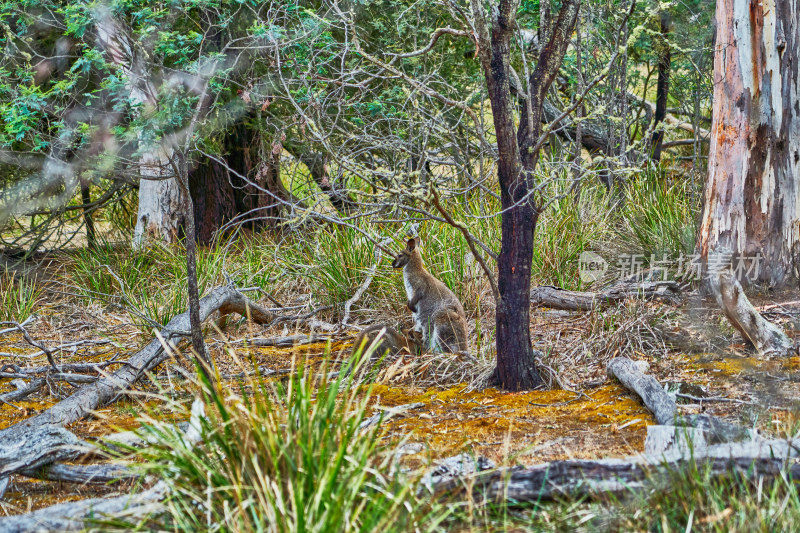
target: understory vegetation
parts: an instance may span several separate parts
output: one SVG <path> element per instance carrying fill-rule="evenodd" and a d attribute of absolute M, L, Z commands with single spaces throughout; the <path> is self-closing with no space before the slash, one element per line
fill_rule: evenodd
<path fill-rule="evenodd" d="M 204 417 L 199 419 L 202 442 L 189 442 L 184 434 L 163 422 L 165 408 L 177 419 L 189 418 L 188 404 L 169 395 L 162 397 L 161 412 L 141 417 L 141 432 L 155 445 L 142 452 L 144 474 L 154 474 L 169 485 L 168 513 L 144 522 L 103 522 L 101 530 L 198 530 L 244 532 L 267 531 L 520 531 L 644 531 L 665 533 L 673 531 L 791 531 L 800 518 L 800 495 L 796 482 L 787 476 L 766 480 L 756 472 L 721 477 L 706 467 L 696 465 L 656 475 L 635 490 L 616 496 L 598 494 L 589 498 L 518 504 L 512 500 L 486 501 L 477 492 L 464 500 L 430 493 L 418 469 L 409 469 L 401 462 L 408 440 L 388 437 L 378 422 L 365 420 L 374 397 L 373 386 L 363 383 L 374 351 L 354 354 L 331 380 L 326 364 L 312 372 L 299 367 L 287 379 L 276 382 L 257 376 L 242 379 L 237 386 L 196 383 L 207 403 Z M 250 367 L 234 356 L 238 368 L 243 371 Z M 782 428 L 790 438 L 797 427 Z M 511 456 L 503 466 L 513 466 Z M 471 484 L 463 488 L 469 495 Z"/>
<path fill-rule="evenodd" d="M 239 287 L 257 287 L 288 305 L 304 293 L 313 301 L 302 301 L 303 306 L 331 308 L 322 314 L 335 321 L 371 268 L 377 264 L 376 275 L 353 311 L 363 307 L 366 319 L 374 318 L 375 309 L 398 319 L 405 314 L 402 276 L 391 269 L 391 256 L 376 249 L 375 242 L 383 242 L 386 249 L 398 251 L 404 246 L 404 227 L 387 225 L 378 228 L 360 219 L 347 226 L 316 226 L 297 231 L 242 233 L 233 240 L 221 238 L 198 251 L 198 280 L 201 293 L 226 282 L 223 272 Z M 698 197 L 677 180 L 646 173 L 628 184 L 622 201 L 599 184 L 584 185 L 578 197 L 565 188 L 553 187 L 550 193 L 555 199 L 541 215 L 536 234 L 537 245 L 532 264 L 532 285 L 552 285 L 571 290 L 584 290 L 614 283 L 619 273 L 615 268 L 618 256 L 637 255 L 644 270 L 651 260 L 673 259 L 691 253 Z M 182 245 L 153 244 L 146 249 L 131 249 L 128 234 L 111 232 L 96 247 L 64 252 L 65 267 L 74 272 L 74 289 L 89 302 L 114 303 L 133 309 L 145 333 L 186 309 L 186 257 Z M 493 304 L 489 287 L 462 234 L 451 225 L 428 222 L 418 225 L 426 266 L 460 298 L 472 322 L 485 321 L 482 337 L 491 345 L 491 313 Z M 453 202 L 450 209 L 456 222 L 469 222 L 471 232 L 487 244 L 499 246 L 499 228 L 496 217 L 481 218 L 478 202 Z M 583 282 L 578 271 L 581 252 L 594 251 L 608 260 L 610 268 L 604 277 L 594 282 Z M 610 202 L 621 201 L 621 208 L 609 209 Z M 484 202 L 483 209 L 494 209 Z"/>
<path fill-rule="evenodd" d="M 359 430 L 373 399 L 370 386 L 358 378 L 365 370 L 356 355 L 352 372 L 342 370 L 332 381 L 319 378 L 328 374 L 327 366 L 297 371 L 287 380 L 275 382 L 255 376 L 236 384 L 217 384 L 217 395 L 209 396 L 201 446 L 193 446 L 158 420 L 164 413 L 143 418 L 143 431 L 159 443 L 144 454 L 146 470 L 170 485 L 169 514 L 156 526 L 170 530 L 267 531 L 341 530 L 362 531 L 513 530 L 554 531 L 785 531 L 800 518 L 800 496 L 794 483 L 786 477 L 776 483 L 738 478 L 716 479 L 701 468 L 673 473 L 669 480 L 653 479 L 653 491 L 636 491 L 623 497 L 517 505 L 476 500 L 460 501 L 437 500 L 420 487 L 420 469 L 409 469 L 400 462 L 405 441 L 383 435 L 378 424 Z M 616 281 L 612 278 L 586 285 L 577 274 L 580 252 L 592 250 L 610 258 L 617 253 L 674 257 L 691 252 L 696 195 L 665 177 L 646 175 L 630 182 L 619 209 L 607 209 L 615 199 L 600 185 L 583 187 L 578 198 L 565 190 L 541 217 L 532 274 L 536 285 L 551 284 L 581 291 Z M 376 239 L 394 238 L 388 246 L 396 248 L 403 244 L 388 226 L 378 235 L 374 228 L 356 227 L 318 227 L 310 233 L 244 234 L 233 242 L 215 243 L 198 251 L 198 271 L 202 292 L 226 282 L 224 272 L 240 287 L 257 287 L 282 304 L 306 309 L 333 306 L 317 316 L 334 322 L 341 316 L 342 306 L 362 282 L 376 260 L 375 247 L 364 232 Z M 183 247 L 163 245 L 132 251 L 123 235 L 109 235 L 99 247 L 65 253 L 65 268 L 74 274 L 74 290 L 89 302 L 125 307 L 145 334 L 186 308 L 185 261 Z M 476 352 L 490 364 L 493 349 L 489 290 L 460 234 L 449 225 L 423 224 L 420 228 L 427 266 L 455 291 L 463 301 L 478 343 Z M 375 309 L 402 322 L 404 315 L 402 277 L 390 267 L 390 258 L 379 257 L 376 277 L 354 309 L 362 321 L 374 318 Z M 602 315 L 598 331 L 612 333 L 625 322 L 625 310 L 611 310 Z M 485 242 L 498 242 L 497 227 L 488 218 L 485 225 L 473 228 Z M 167 400 L 178 419 L 188 417 L 186 402 Z M 239 372 L 249 368 L 230 347 Z M 475 206 L 458 203 L 451 208 L 456 215 Z M 153 521 L 138 527 L 156 527 Z"/>
<path fill-rule="evenodd" d="M 774 3 L 686 0 L 291 0 L 0 0 L 0 532 L 34 530 L 269 532 L 608 531 L 667 532 L 794 531 L 800 521 L 800 493 L 791 473 L 800 473 L 800 323 L 797 177 L 787 174 L 800 150 L 797 122 L 786 86 L 797 86 L 800 32 Z"/>

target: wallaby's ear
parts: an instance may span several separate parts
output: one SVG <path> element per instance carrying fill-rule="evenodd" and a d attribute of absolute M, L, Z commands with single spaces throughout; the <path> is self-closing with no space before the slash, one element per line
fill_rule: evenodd
<path fill-rule="evenodd" d="M 408 251 L 412 251 L 416 248 L 417 244 L 417 238 L 409 238 L 407 242 L 407 247 Z"/>

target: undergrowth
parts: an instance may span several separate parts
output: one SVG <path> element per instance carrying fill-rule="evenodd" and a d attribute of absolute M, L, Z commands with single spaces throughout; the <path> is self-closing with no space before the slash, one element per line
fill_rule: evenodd
<path fill-rule="evenodd" d="M 32 313 L 34 309 L 39 302 L 43 291 L 34 282 L 21 278 L 16 278 L 10 271 L 4 270 L 0 274 L 0 321 L 15 321 L 20 323 L 26 320 Z"/>
<path fill-rule="evenodd" d="M 329 381 L 324 367 L 317 373 L 305 371 L 298 365 L 288 382 L 269 382 L 259 377 L 249 379 L 236 391 L 219 385 L 201 422 L 202 442 L 193 445 L 155 420 L 144 420 L 144 429 L 157 444 L 146 452 L 146 470 L 169 485 L 168 513 L 156 519 L 158 529 L 187 531 L 278 532 L 323 531 L 435 531 L 448 512 L 444 507 L 430 505 L 416 493 L 415 484 L 399 472 L 395 450 L 382 442 L 379 424 L 361 429 L 370 400 L 370 392 L 354 385 L 354 377 L 371 354 L 368 349 L 363 358 L 358 354 L 344 364 L 337 378 Z"/>
<path fill-rule="evenodd" d="M 236 388 L 217 384 L 214 397 L 207 396 L 206 417 L 200 419 L 202 442 L 190 444 L 180 433 L 160 422 L 164 413 L 141 419 L 143 430 L 153 446 L 144 452 L 144 470 L 168 484 L 167 512 L 138 524 L 147 530 L 251 532 L 340 531 L 539 531 L 634 531 L 663 533 L 682 531 L 792 531 L 800 516 L 800 494 L 790 477 L 769 478 L 731 473 L 720 477 L 705 466 L 688 463 L 685 468 L 658 475 L 618 495 L 595 494 L 591 497 L 534 503 L 488 502 L 468 490 L 458 498 L 432 497 L 419 486 L 421 470 L 407 471 L 398 452 L 401 442 L 385 439 L 378 424 L 361 429 L 371 402 L 370 387 L 356 386 L 363 364 L 371 356 L 369 349 L 363 358 L 356 354 L 332 380 L 325 365 L 313 373 L 297 365 L 287 381 L 269 381 L 258 376 L 247 378 Z"/>
<path fill-rule="evenodd" d="M 231 242 L 221 240 L 200 248 L 198 258 L 200 292 L 225 282 L 227 274 L 238 286 L 259 287 L 288 306 L 313 308 L 329 306 L 328 319 L 339 320 L 345 303 L 363 283 L 369 272 L 375 267 L 374 279 L 353 310 L 359 320 L 382 320 L 394 325 L 406 318 L 405 297 L 401 273 L 390 268 L 391 258 L 384 252 L 376 253 L 376 241 L 395 251 L 404 245 L 406 225 L 373 224 L 369 219 L 355 219 L 346 226 L 307 226 L 298 231 L 248 233 Z M 554 285 L 573 290 L 592 289 L 579 275 L 579 257 L 583 251 L 597 251 L 614 267 L 616 253 L 641 254 L 645 267 L 652 253 L 659 259 L 665 254 L 673 258 L 691 251 L 695 207 L 685 185 L 671 184 L 653 173 L 644 173 L 626 182 L 622 207 L 610 208 L 611 195 L 599 184 L 585 183 L 578 196 L 570 192 L 564 181 L 553 181 L 543 196 L 552 199 L 537 221 L 532 269 L 532 285 Z M 68 281 L 90 301 L 121 304 L 131 310 L 137 323 L 148 332 L 157 324 L 164 324 L 186 308 L 186 258 L 182 245 L 153 245 L 143 250 L 131 250 L 127 242 L 103 242 L 93 249 L 80 249 L 72 254 L 74 278 Z M 480 346 L 493 344 L 493 301 L 489 283 L 459 229 L 436 221 L 423 221 L 418 227 L 424 259 L 429 270 L 451 288 L 461 300 Z M 499 200 L 491 197 L 451 199 L 447 207 L 454 219 L 465 223 L 473 235 L 497 254 L 500 248 L 499 227 Z"/>

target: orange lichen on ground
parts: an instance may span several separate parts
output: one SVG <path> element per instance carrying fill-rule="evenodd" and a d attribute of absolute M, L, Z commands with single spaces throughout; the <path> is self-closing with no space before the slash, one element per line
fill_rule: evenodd
<path fill-rule="evenodd" d="M 43 411 L 56 403 L 57 400 L 50 398 L 27 401 L 16 401 L 11 405 L 4 403 L 0 403 L 0 430 L 7 427 L 29 418 Z"/>
<path fill-rule="evenodd" d="M 617 385 L 609 385 L 590 391 L 591 400 L 563 390 L 508 393 L 491 389 L 463 394 L 464 386 L 443 390 L 435 389 L 420 391 L 376 385 L 372 390 L 376 408 L 423 402 L 424 407 L 406 412 L 402 418 L 391 419 L 386 425 L 387 435 L 401 437 L 425 444 L 429 457 L 440 458 L 466 451 L 486 456 L 500 463 L 516 457 L 522 462 L 575 458 L 592 458 L 629 455 L 641 452 L 645 435 L 645 425 L 654 421 L 648 411 Z"/>

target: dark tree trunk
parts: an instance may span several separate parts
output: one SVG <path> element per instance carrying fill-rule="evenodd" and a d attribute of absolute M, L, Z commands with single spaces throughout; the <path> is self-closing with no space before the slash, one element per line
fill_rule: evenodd
<path fill-rule="evenodd" d="M 223 163 L 210 158 L 203 158 L 189 174 L 189 184 L 194 207 L 196 237 L 199 242 L 208 243 L 222 226 L 238 216 L 242 217 L 243 224 L 251 230 L 276 223 L 285 212 L 290 196 L 280 179 L 280 144 L 268 148 L 266 155 L 259 155 L 262 139 L 258 132 L 245 120 L 233 126 L 225 135 L 223 145 L 224 155 L 219 157 Z"/>
<path fill-rule="evenodd" d="M 714 70 L 713 118 L 709 151 L 709 162 L 697 248 L 706 269 L 715 251 L 726 251 L 733 254 L 734 266 L 758 255 L 760 266 L 741 277 L 742 283 L 766 283 L 772 286 L 784 285 L 797 278 L 800 265 L 800 195 L 800 102 L 800 25 L 796 21 L 800 6 L 798 0 L 758 3 L 745 0 L 718 0 L 716 10 L 717 25 Z"/>
<path fill-rule="evenodd" d="M 87 244 L 90 249 L 96 249 L 96 234 L 90 207 L 85 207 L 91 203 L 90 187 L 88 181 L 82 178 L 80 181 L 81 199 L 84 206 L 83 211 L 83 217 L 86 228 Z"/>
<path fill-rule="evenodd" d="M 503 211 L 501 221 L 501 249 L 498 260 L 498 284 L 499 294 L 496 313 L 496 333 L 497 365 L 491 381 L 507 390 L 525 390 L 540 386 L 542 381 L 536 369 L 529 328 L 531 273 L 535 228 L 539 212 L 536 203 L 534 173 L 540 150 L 541 116 L 545 95 L 559 69 L 577 19 L 578 0 L 563 1 L 557 20 L 548 33 L 548 41 L 543 43 L 535 70 L 530 74 L 527 102 L 523 102 L 519 129 L 515 129 L 514 108 L 510 84 L 510 43 L 515 27 L 516 2 L 502 2 L 491 10 L 492 15 L 491 36 L 486 28 L 485 12 L 481 3 L 473 0 L 472 9 L 484 41 L 481 59 L 489 94 L 498 147 L 498 176 Z"/>
<path fill-rule="evenodd" d="M 186 237 L 185 244 L 187 267 L 187 283 L 189 307 L 190 330 L 193 350 L 201 372 L 205 375 L 208 384 L 212 384 L 214 375 L 210 357 L 205 344 L 202 332 L 202 322 L 200 316 L 200 301 L 196 259 L 197 253 L 197 244 L 195 239 L 187 236 L 196 235 L 195 216 L 192 197 L 189 186 L 189 161 L 183 153 L 176 151 L 177 164 L 173 165 L 176 170 L 177 180 L 181 193 L 183 216 L 183 223 Z M 215 390 L 211 386 L 210 391 Z"/>
<path fill-rule="evenodd" d="M 659 127 L 663 122 L 667 114 L 667 102 L 669 87 L 669 79 L 671 68 L 671 51 L 669 43 L 669 35 L 671 23 L 667 13 L 661 11 L 660 18 L 660 36 L 658 40 L 658 69 L 656 105 L 654 115 L 654 122 L 655 130 L 653 134 L 651 147 L 653 160 L 659 162 L 661 156 L 664 133 L 663 128 Z"/>

